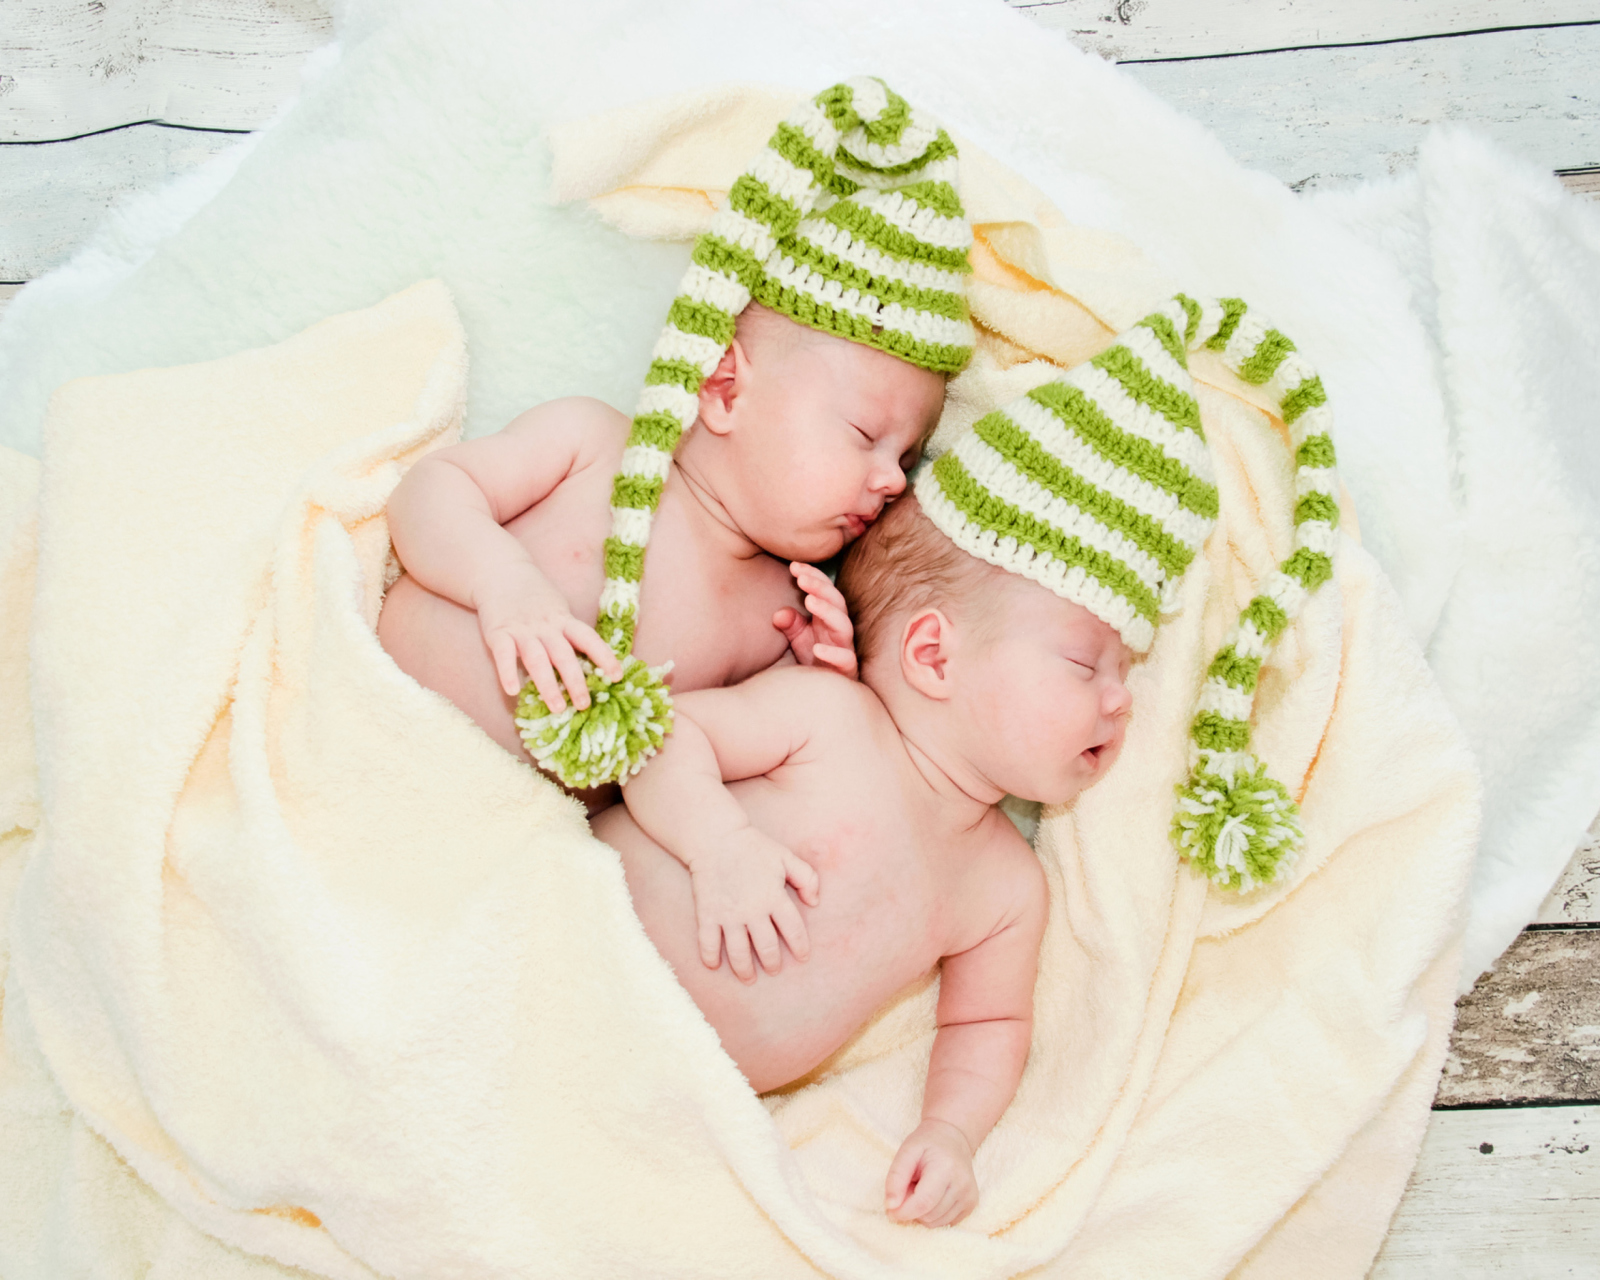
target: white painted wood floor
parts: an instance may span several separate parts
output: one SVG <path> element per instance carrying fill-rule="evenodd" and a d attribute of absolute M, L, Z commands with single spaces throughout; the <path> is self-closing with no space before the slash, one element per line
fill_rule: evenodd
<path fill-rule="evenodd" d="M 1429 124 L 1469 123 L 1600 199 L 1600 0 L 1007 0 L 1039 22 L 1118 62 L 1152 91 L 1210 126 L 1239 158 L 1304 191 L 1405 170 Z M 1599 819 L 1532 926 L 1460 1005 L 1452 1048 L 1421 1158 L 1372 1276 L 1380 1280 L 1600 1278 L 1600 823 Z M 67 258 L 113 201 L 191 168 L 265 121 L 295 90 L 300 62 L 332 33 L 323 0 L 5 0 L 0 5 L 0 308 L 26 283 Z"/>

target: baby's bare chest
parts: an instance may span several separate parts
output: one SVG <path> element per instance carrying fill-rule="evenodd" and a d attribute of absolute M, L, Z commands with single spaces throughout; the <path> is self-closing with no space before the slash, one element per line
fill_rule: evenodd
<path fill-rule="evenodd" d="M 785 566 L 765 556 L 742 559 L 725 554 L 694 530 L 680 507 L 683 497 L 669 486 L 654 524 L 646 552 L 634 652 L 650 663 L 674 662 L 673 686 L 681 691 L 732 684 L 770 666 L 783 656 L 788 644 L 770 621 L 777 609 L 801 603 Z M 565 595 L 576 616 L 590 623 L 595 619 L 605 579 L 604 542 L 610 531 L 610 479 L 596 470 L 568 480 L 542 502 L 505 525 L 549 579 Z"/>

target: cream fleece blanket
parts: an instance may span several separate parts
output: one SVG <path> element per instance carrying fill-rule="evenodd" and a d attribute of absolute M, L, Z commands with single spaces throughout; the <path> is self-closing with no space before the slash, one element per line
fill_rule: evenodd
<path fill-rule="evenodd" d="M 0 699 L 34 729 L 0 754 L 0 886 L 9 923 L 0 1078 L 0 1274 L 672 1277 L 1361 1276 L 1375 1253 L 1420 1141 L 1450 1022 L 1461 895 L 1472 857 L 1478 804 L 1471 758 L 1388 584 L 1348 537 L 1337 576 L 1285 638 L 1263 680 L 1259 744 L 1276 777 L 1298 783 L 1310 844 L 1291 881 L 1246 899 L 1219 896 L 1175 861 L 1165 833 L 1199 669 L 1259 577 L 1287 553 L 1291 481 L 1278 425 L 1217 367 L 1200 367 L 1202 412 L 1217 455 L 1224 519 L 1188 582 L 1184 609 L 1131 679 L 1137 711 L 1119 767 L 1070 811 L 1045 815 L 1037 842 L 1052 887 L 1033 1052 L 1016 1100 L 978 1155 L 982 1204 L 959 1229 L 891 1225 L 880 1210 L 886 1161 L 915 1119 L 932 1028 L 933 984 L 903 993 L 804 1087 L 757 1100 L 637 926 L 615 856 L 589 837 L 578 808 L 390 664 L 371 632 L 389 563 L 382 504 L 407 463 L 459 430 L 466 375 L 462 332 L 445 289 L 429 282 L 275 345 L 202 364 L 74 382 L 54 398 L 42 461 L 0 454 L 5 622 Z M 1123 241 L 1066 224 L 1033 189 L 969 147 L 963 183 L 980 234 L 974 308 L 987 333 L 981 357 L 956 386 L 946 431 L 1049 372 L 1037 357 L 1078 360 L 1168 288 L 1160 272 Z M 557 185 L 630 230 L 688 232 L 751 149 L 723 125 L 735 118 L 763 138 L 787 98 L 725 91 L 610 117 L 555 137 Z"/>

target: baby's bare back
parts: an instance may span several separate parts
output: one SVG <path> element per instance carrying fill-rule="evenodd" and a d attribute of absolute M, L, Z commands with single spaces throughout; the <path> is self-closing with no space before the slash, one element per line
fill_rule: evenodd
<path fill-rule="evenodd" d="M 640 623 L 633 651 L 650 664 L 674 661 L 672 686 L 679 691 L 732 684 L 776 662 L 786 651 L 786 640 L 770 621 L 776 610 L 800 603 L 786 566 L 768 556 L 740 559 L 720 554 L 685 516 L 683 482 L 675 473 L 665 488 L 652 535 L 641 587 Z M 564 594 L 575 617 L 591 625 L 596 620 L 604 576 L 603 544 L 610 530 L 610 494 L 629 425 L 627 417 L 595 401 L 569 402 L 595 443 L 590 455 L 541 500 L 503 522 L 551 583 Z M 515 700 L 503 692 L 474 610 L 434 592 L 407 574 L 389 588 L 378 624 L 379 640 L 402 671 L 455 703 L 501 745 L 520 756 L 524 753 L 514 722 Z"/>
<path fill-rule="evenodd" d="M 1031 852 L 996 810 L 974 831 L 940 830 L 934 809 L 918 799 L 919 780 L 894 727 L 874 697 L 864 691 L 849 700 L 828 733 L 814 735 L 806 751 L 766 776 L 728 784 L 755 826 L 811 863 L 820 874 L 820 899 L 809 909 L 789 890 L 805 920 L 812 954 L 802 964 L 785 949 L 780 973 L 762 973 L 748 986 L 734 975 L 726 960 L 713 971 L 698 956 L 695 905 L 688 868 L 642 831 L 621 804 L 594 817 L 594 834 L 620 852 L 634 906 L 649 936 L 720 1037 L 725 1049 L 759 1092 L 799 1079 L 842 1045 L 888 998 L 938 963 L 985 940 L 1004 916 L 1019 876 L 1036 875 Z"/>

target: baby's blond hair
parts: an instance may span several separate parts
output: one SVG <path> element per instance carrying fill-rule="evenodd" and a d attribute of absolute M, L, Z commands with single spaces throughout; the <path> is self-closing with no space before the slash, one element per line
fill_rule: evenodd
<path fill-rule="evenodd" d="M 919 609 L 935 606 L 966 623 L 975 621 L 981 629 L 994 611 L 987 607 L 1003 586 L 1008 574 L 959 548 L 926 517 L 914 495 L 909 494 L 891 504 L 851 548 L 840 569 L 837 584 L 848 605 L 855 630 L 857 652 L 863 671 L 892 639 L 892 625 Z"/>

